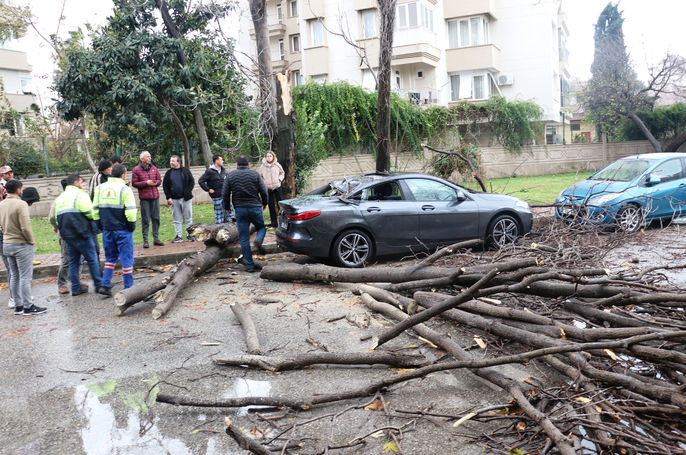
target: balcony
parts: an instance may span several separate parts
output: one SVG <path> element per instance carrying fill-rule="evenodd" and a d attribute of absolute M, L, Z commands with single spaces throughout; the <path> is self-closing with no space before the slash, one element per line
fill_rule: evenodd
<path fill-rule="evenodd" d="M 394 46 L 392 59 L 393 65 L 401 65 L 421 63 L 432 67 L 436 67 L 437 63 L 440 59 L 440 50 L 426 43 L 419 43 L 400 46 Z"/>
<path fill-rule="evenodd" d="M 485 70 L 497 72 L 501 71 L 501 59 L 500 50 L 494 44 L 450 49 L 446 49 L 446 68 L 448 72 L 458 72 L 474 70 Z"/>
<path fill-rule="evenodd" d="M 303 60 L 307 69 L 307 75 L 320 75 L 329 73 L 329 54 L 328 47 L 324 46 L 314 47 L 304 50 Z"/>
<path fill-rule="evenodd" d="M 279 23 L 269 24 L 268 28 L 269 38 L 282 38 L 285 36 L 286 30 L 286 24 L 282 22 L 277 22 Z"/>
<path fill-rule="evenodd" d="M 453 0 L 444 2 L 444 19 L 450 19 L 480 15 L 486 15 L 492 20 L 497 20 L 495 4 L 495 0 L 461 0 L 459 1 Z"/>

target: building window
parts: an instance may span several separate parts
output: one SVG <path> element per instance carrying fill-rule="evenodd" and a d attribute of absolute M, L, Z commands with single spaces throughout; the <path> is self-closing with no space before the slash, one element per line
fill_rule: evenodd
<path fill-rule="evenodd" d="M 490 97 L 490 87 L 488 75 L 483 73 L 469 74 L 470 73 L 458 75 L 450 75 L 451 91 L 451 101 L 468 100 L 483 100 Z"/>
<path fill-rule="evenodd" d="M 324 42 L 323 23 L 319 20 L 310 21 L 311 45 L 314 47 L 324 46 Z"/>
<path fill-rule="evenodd" d="M 312 78 L 313 83 L 324 84 L 326 83 L 328 78 L 327 75 L 328 74 L 320 74 L 318 75 L 313 75 Z"/>
<path fill-rule="evenodd" d="M 376 36 L 376 21 L 375 17 L 376 15 L 374 10 L 366 10 L 361 13 L 362 25 L 362 35 L 364 39 L 372 38 Z"/>
<path fill-rule="evenodd" d="M 454 48 L 482 45 L 488 43 L 488 21 L 482 16 L 464 19 L 448 21 L 448 48 Z"/>
<path fill-rule="evenodd" d="M 276 5 L 276 15 L 278 22 L 281 22 L 283 18 L 282 9 L 282 7 L 280 3 Z"/>
<path fill-rule="evenodd" d="M 284 41 L 283 39 L 279 39 L 278 44 L 279 50 L 280 60 L 285 60 L 285 48 Z"/>
<path fill-rule="evenodd" d="M 419 25 L 432 32 L 434 27 L 433 22 L 433 10 L 422 3 L 418 2 L 411 2 L 398 5 L 396 11 L 396 25 L 399 29 L 412 28 L 418 27 Z"/>
<path fill-rule="evenodd" d="M 291 0 L 289 3 L 289 13 L 291 17 L 297 17 L 298 15 L 298 5 L 297 0 Z"/>
<path fill-rule="evenodd" d="M 292 85 L 295 86 L 299 86 L 304 84 L 303 78 L 301 72 L 298 70 L 296 70 L 291 73 L 292 75 Z"/>
<path fill-rule="evenodd" d="M 461 98 L 459 97 L 460 91 L 460 76 L 458 75 L 451 75 L 450 77 L 451 91 L 451 101 L 457 101 Z"/>
<path fill-rule="evenodd" d="M 290 39 L 291 47 L 291 52 L 294 53 L 299 53 L 300 51 L 300 36 L 301 35 L 297 34 L 295 35 L 291 35 Z"/>

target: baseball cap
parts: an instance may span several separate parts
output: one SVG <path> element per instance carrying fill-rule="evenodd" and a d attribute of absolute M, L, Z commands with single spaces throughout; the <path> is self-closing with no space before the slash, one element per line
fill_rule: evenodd
<path fill-rule="evenodd" d="M 7 174 L 5 173 L 11 172 L 13 171 L 11 167 L 7 165 L 5 165 L 0 167 L 0 175 L 3 174 Z"/>

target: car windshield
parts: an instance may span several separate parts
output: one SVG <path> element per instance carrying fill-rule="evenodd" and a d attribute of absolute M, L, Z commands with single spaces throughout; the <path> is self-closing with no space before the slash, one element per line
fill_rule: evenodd
<path fill-rule="evenodd" d="M 655 161 L 636 159 L 631 159 L 629 160 L 620 160 L 613 162 L 587 178 L 591 180 L 618 181 L 627 182 L 634 180 L 644 173 Z"/>

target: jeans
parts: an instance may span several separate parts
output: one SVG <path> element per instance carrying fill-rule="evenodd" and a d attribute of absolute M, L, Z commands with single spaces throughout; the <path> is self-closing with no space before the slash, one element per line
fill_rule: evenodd
<path fill-rule="evenodd" d="M 67 282 L 70 281 L 69 272 L 69 255 L 67 245 L 65 241 L 58 235 L 58 240 L 60 245 L 61 251 L 61 261 L 59 266 L 57 278 L 57 282 L 58 288 L 60 287 L 67 286 Z M 80 276 L 82 272 L 82 261 L 80 257 L 79 262 L 78 276 Z"/>
<path fill-rule="evenodd" d="M 266 233 L 266 229 L 263 218 L 262 207 L 234 207 L 241 251 L 246 270 L 254 270 L 255 267 L 250 246 L 250 224 L 252 223 L 256 229 L 256 234 L 255 241 L 261 244 L 264 240 Z"/>
<path fill-rule="evenodd" d="M 182 226 L 185 221 L 186 230 L 188 236 L 188 227 L 193 223 L 192 218 L 192 199 L 187 200 L 181 199 L 172 199 L 172 219 L 175 231 L 177 237 L 182 237 Z"/>
<path fill-rule="evenodd" d="M 152 232 L 154 241 L 159 239 L 160 214 L 159 199 L 141 199 L 140 204 L 141 224 L 143 241 L 148 243 L 148 235 L 150 222 L 152 221 Z"/>
<path fill-rule="evenodd" d="M 15 307 L 20 307 L 29 308 L 33 305 L 31 298 L 31 284 L 33 273 L 34 245 L 30 244 L 21 244 L 3 243 L 3 256 L 7 258 L 8 266 L 8 271 L 11 271 L 10 280 L 10 294 L 14 299 Z"/>
<path fill-rule="evenodd" d="M 76 238 L 62 239 L 66 242 L 69 258 L 69 275 L 71 283 L 71 292 L 76 292 L 81 289 L 80 278 L 80 266 L 82 262 L 81 255 L 88 264 L 90 274 L 96 288 L 101 286 L 102 281 L 100 265 L 93 241 L 93 236 L 83 238 Z"/>
<path fill-rule="evenodd" d="M 133 272 L 134 258 L 134 252 L 133 233 L 126 230 L 117 230 L 113 231 L 107 230 L 103 230 L 103 246 L 106 256 L 102 282 L 102 286 L 107 287 L 111 287 L 111 281 L 117 261 L 120 260 L 122 267 L 122 276 L 125 289 L 133 286 L 134 282 Z"/>

